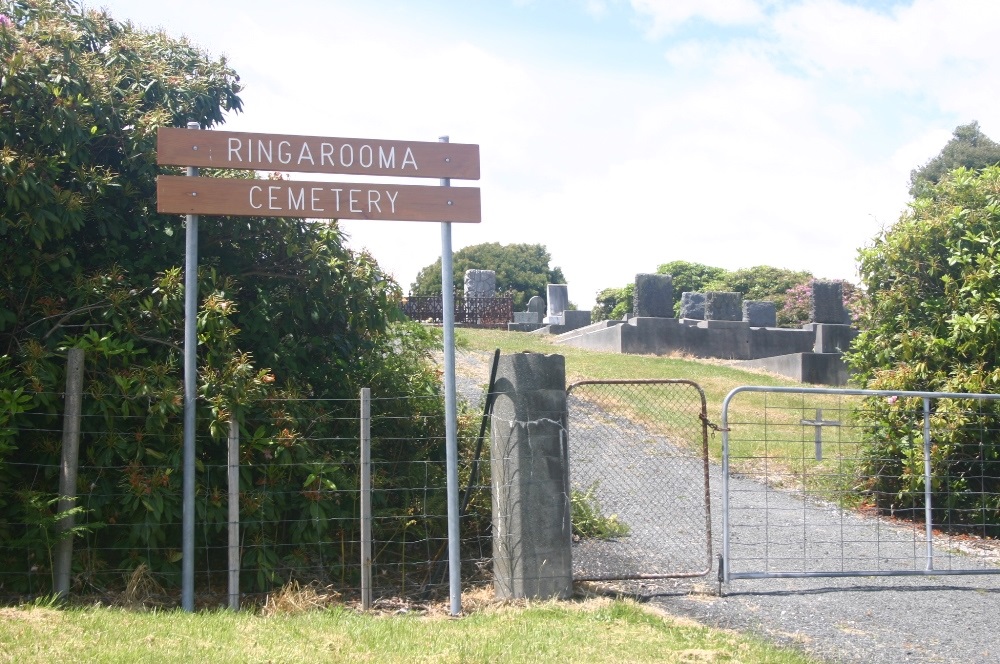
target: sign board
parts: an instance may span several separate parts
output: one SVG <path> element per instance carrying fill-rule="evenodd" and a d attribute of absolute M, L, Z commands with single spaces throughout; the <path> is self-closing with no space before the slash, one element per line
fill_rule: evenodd
<path fill-rule="evenodd" d="M 248 216 L 433 221 L 442 222 L 442 274 L 445 348 L 446 436 L 450 586 L 453 616 L 460 612 L 460 576 L 454 360 L 454 317 L 451 311 L 451 222 L 481 222 L 480 189 L 467 187 L 369 184 L 160 175 L 157 179 L 157 211 L 189 215 L 186 231 L 184 379 L 184 449 L 182 607 L 193 612 L 195 479 L 194 392 L 196 371 L 197 265 L 197 214 Z M 478 145 L 333 138 L 198 130 L 198 123 L 189 123 L 188 129 L 158 128 L 157 160 L 160 165 L 230 169 L 476 180 L 480 178 Z"/>
<path fill-rule="evenodd" d="M 291 172 L 302 172 L 402 177 L 445 178 L 479 180 L 479 145 L 436 142 L 414 142 L 371 139 L 335 138 L 219 131 L 196 131 L 188 129 L 160 127 L 158 131 L 157 158 L 159 164 L 164 165 Z"/>
<path fill-rule="evenodd" d="M 160 213 L 251 216 L 423 221 L 480 223 L 481 219 L 480 188 L 354 183 L 317 182 L 174 176 L 159 176 L 157 183 L 157 206 Z"/>

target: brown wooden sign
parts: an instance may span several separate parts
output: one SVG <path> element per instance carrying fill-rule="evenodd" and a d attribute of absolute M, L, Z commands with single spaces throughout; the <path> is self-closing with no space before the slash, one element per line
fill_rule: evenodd
<path fill-rule="evenodd" d="M 159 176 L 157 182 L 157 203 L 159 213 L 279 217 L 394 220 L 479 223 L 481 219 L 481 202 L 479 187 L 448 187 L 362 183 L 309 182 L 282 180 L 259 180 L 172 176 Z M 193 134 L 206 132 L 188 131 Z"/>
<path fill-rule="evenodd" d="M 479 145 L 435 142 L 414 142 L 371 139 L 335 138 L 219 131 L 201 131 L 179 128 L 159 127 L 158 132 L 157 159 L 163 165 L 255 170 L 434 178 L 447 178 L 479 180 Z"/>

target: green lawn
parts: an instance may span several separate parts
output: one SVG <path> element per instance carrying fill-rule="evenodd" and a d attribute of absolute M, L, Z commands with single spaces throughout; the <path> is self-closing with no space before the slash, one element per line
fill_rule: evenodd
<path fill-rule="evenodd" d="M 487 605 L 458 620 L 442 615 L 366 615 L 341 607 L 274 616 L 217 611 L 188 614 L 175 611 L 135 612 L 110 608 L 66 609 L 32 608 L 0 609 L 0 662 L 86 661 L 91 662 L 367 662 L 726 662 L 790 664 L 816 662 L 795 651 L 777 648 L 732 632 L 714 630 L 649 611 L 634 602 L 596 599 L 578 602 L 548 602 L 517 606 Z"/>
<path fill-rule="evenodd" d="M 795 381 L 771 374 L 741 369 L 718 361 L 686 358 L 620 354 L 588 350 L 555 344 L 549 336 L 492 330 L 460 329 L 456 333 L 457 345 L 471 350 L 492 351 L 498 348 L 506 354 L 524 351 L 564 355 L 566 362 L 567 382 L 600 379 L 683 379 L 697 383 L 706 394 L 708 420 L 720 426 L 723 401 L 729 392 L 738 386 L 802 386 Z M 812 434 L 798 425 L 801 418 L 812 417 L 815 407 L 826 407 L 832 411 L 836 406 L 836 397 L 819 397 L 810 399 L 808 410 L 801 408 L 803 401 L 794 395 L 742 393 L 730 404 L 729 415 L 730 423 L 739 423 L 738 435 L 730 436 L 732 456 L 737 459 L 754 459 L 765 455 L 791 470 L 802 465 L 802 436 Z M 721 434 L 715 434 L 709 445 L 711 455 L 718 461 L 722 452 Z M 625 411 L 635 419 L 644 419 L 643 412 L 625 407 Z M 766 411 L 768 419 L 767 430 L 763 425 Z"/>

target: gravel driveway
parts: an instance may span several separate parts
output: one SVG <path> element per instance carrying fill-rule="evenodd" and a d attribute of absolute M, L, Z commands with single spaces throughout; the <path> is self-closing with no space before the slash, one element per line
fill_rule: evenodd
<path fill-rule="evenodd" d="M 717 595 L 716 569 L 709 576 L 693 579 L 671 579 L 618 583 L 615 588 L 635 594 L 668 613 L 691 618 L 706 625 L 754 634 L 774 642 L 797 647 L 828 662 L 899 663 L 903 662 L 1000 663 L 1000 576 L 920 576 L 792 579 L 736 579 L 722 588 L 722 596 Z M 490 353 L 459 351 L 457 358 L 458 391 L 476 403 L 488 376 Z M 722 552 L 721 468 L 712 464 L 710 472 L 714 553 Z M 864 527 L 864 518 L 841 514 L 836 508 L 810 510 L 809 529 L 842 528 L 845 518 L 851 526 Z M 730 496 L 738 495 L 740 501 L 775 500 L 776 494 L 751 481 L 733 478 Z M 651 505 L 676 500 L 657 493 L 656 483 L 635 489 Z M 635 537 L 660 527 L 629 514 L 629 524 Z M 789 509 L 801 509 L 797 497 L 788 494 Z M 996 565 L 970 557 L 967 566 Z M 855 552 L 859 557 L 880 555 L 881 551 Z M 739 529 L 733 525 L 733 539 L 739 538 Z M 614 567 L 614 548 L 607 552 Z M 830 521 L 823 523 L 822 514 L 826 513 Z M 571 433 L 579 439 L 583 432 Z M 866 545 L 860 540 L 853 547 Z"/>
<path fill-rule="evenodd" d="M 874 663 L 925 662 L 981 663 L 1000 661 L 1000 641 L 997 636 L 1000 613 L 1000 576 L 920 576 L 790 579 L 737 579 L 723 586 L 723 597 L 716 596 L 714 578 L 697 583 L 680 581 L 662 582 L 641 589 L 652 604 L 670 613 L 689 617 L 707 625 L 753 633 L 783 644 L 794 645 L 831 662 L 869 662 Z M 713 465 L 711 476 L 713 504 L 721 507 L 721 470 Z M 721 508 L 714 511 L 713 530 L 721 551 Z M 810 529 L 835 528 L 840 519 L 831 512 L 829 524 L 810 524 Z M 749 481 L 740 486 L 742 500 L 749 500 Z M 738 540 L 740 529 L 734 524 L 733 537 Z M 970 558 L 969 567 L 985 563 Z M 871 551 L 866 555 L 877 556 L 879 552 Z M 767 499 L 776 500 L 772 491 Z"/>

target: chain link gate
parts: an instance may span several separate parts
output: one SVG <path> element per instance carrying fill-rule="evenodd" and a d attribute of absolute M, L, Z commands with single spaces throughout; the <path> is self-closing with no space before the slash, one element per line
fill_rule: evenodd
<path fill-rule="evenodd" d="M 699 385 L 686 380 L 607 380 L 577 382 L 568 387 L 568 444 L 573 511 L 573 578 L 577 581 L 632 580 L 705 576 L 713 569 L 706 400 Z"/>

